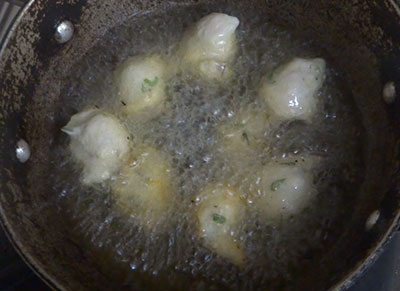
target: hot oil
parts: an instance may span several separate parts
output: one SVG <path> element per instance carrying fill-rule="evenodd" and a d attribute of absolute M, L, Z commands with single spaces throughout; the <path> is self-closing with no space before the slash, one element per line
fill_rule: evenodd
<path fill-rule="evenodd" d="M 363 174 L 361 156 L 362 128 L 346 84 L 335 70 L 328 56 L 314 43 L 267 23 L 256 12 L 223 11 L 239 18 L 241 23 L 237 31 L 238 52 L 233 65 L 235 74 L 232 81 L 220 84 L 207 81 L 185 72 L 178 72 L 168 81 L 167 90 L 168 98 L 163 112 L 155 117 L 132 118 L 121 113 L 121 104 L 116 101 L 112 82 L 114 69 L 123 60 L 133 55 L 159 53 L 172 63 L 176 62 L 176 47 L 186 28 L 203 16 L 218 9 L 195 7 L 184 7 L 137 16 L 110 30 L 77 64 L 64 91 L 65 105 L 57 114 L 67 122 L 71 114 L 92 106 L 96 106 L 116 115 L 132 135 L 132 143 L 145 142 L 159 148 L 170 164 L 177 190 L 171 198 L 174 208 L 162 219 L 167 221 L 149 230 L 141 227 L 135 220 L 124 215 L 118 210 L 107 183 L 87 188 L 79 183 L 80 167 L 70 158 L 67 136 L 53 150 L 54 159 L 63 159 L 62 166 L 53 173 L 51 179 L 54 190 L 58 193 L 57 206 L 71 224 L 71 232 L 105 273 L 122 284 L 157 289 L 164 283 L 166 288 L 186 289 L 223 288 L 250 290 L 264 286 L 277 287 L 284 281 L 295 279 L 302 274 L 298 269 L 316 262 L 319 253 L 326 251 L 334 242 L 330 238 L 342 230 Z M 315 188 L 319 190 L 317 197 L 307 209 L 287 222 L 272 226 L 263 224 L 250 206 L 241 234 L 248 258 L 247 264 L 239 269 L 203 246 L 195 228 L 194 216 L 196 195 L 206 184 L 223 180 L 240 186 L 240 177 L 229 160 L 221 156 L 218 150 L 218 125 L 234 117 L 243 106 L 263 107 L 257 96 L 258 85 L 262 77 L 281 63 L 294 57 L 324 57 L 327 61 L 327 78 L 319 96 L 318 112 L 310 123 L 296 121 L 273 124 L 265 134 L 269 147 L 258 158 L 260 165 L 283 156 L 312 154 L 322 161 L 313 171 Z M 247 172 L 255 170 L 251 165 Z"/>

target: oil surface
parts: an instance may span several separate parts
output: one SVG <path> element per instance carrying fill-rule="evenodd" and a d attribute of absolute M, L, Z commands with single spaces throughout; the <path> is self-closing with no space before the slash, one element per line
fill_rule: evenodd
<path fill-rule="evenodd" d="M 319 254 L 324 253 L 334 242 L 335 235 L 343 230 L 363 176 L 362 151 L 362 125 L 353 112 L 357 112 L 346 84 L 332 66 L 329 56 L 315 43 L 264 22 L 259 15 L 231 10 L 223 12 L 236 16 L 241 22 L 236 35 L 239 49 L 233 63 L 234 77 L 231 81 L 221 84 L 206 81 L 188 73 L 177 73 L 168 81 L 166 109 L 155 118 L 128 118 L 120 112 L 121 105 L 116 100 L 112 82 L 112 73 L 121 61 L 133 55 L 159 53 L 173 64 L 176 50 L 185 29 L 205 15 L 216 10 L 210 8 L 187 7 L 162 12 L 155 12 L 136 16 L 110 31 L 77 63 L 63 92 L 65 105 L 58 113 L 66 120 L 74 113 L 95 105 L 117 116 L 131 134 L 133 144 L 144 141 L 159 148 L 172 164 L 175 173 L 174 182 L 179 187 L 174 199 L 173 221 L 161 229 L 156 228 L 150 233 L 138 227 L 135 221 L 124 216 L 115 208 L 112 194 L 106 183 L 91 188 L 78 184 L 80 169 L 70 157 L 67 137 L 61 139 L 53 151 L 54 159 L 62 159 L 61 166 L 49 177 L 57 194 L 57 206 L 71 224 L 72 231 L 81 245 L 85 247 L 104 273 L 128 286 L 157 290 L 162 284 L 166 289 L 217 290 L 226 289 L 249 290 L 278 287 L 286 281 L 296 280 L 302 274 L 304 266 L 315 263 Z M 261 78 L 283 62 L 295 57 L 324 57 L 327 61 L 327 78 L 318 96 L 318 112 L 309 123 L 297 121 L 272 124 L 264 134 L 269 146 L 256 158 L 260 165 L 286 155 L 314 155 L 323 161 L 313 170 L 315 187 L 318 191 L 317 197 L 308 208 L 285 223 L 273 226 L 264 226 L 249 206 L 242 238 L 245 245 L 248 262 L 243 268 L 237 268 L 204 247 L 194 228 L 193 215 L 196 193 L 207 184 L 225 179 L 230 184 L 240 184 L 239 169 L 220 153 L 218 143 L 218 126 L 232 118 L 245 106 L 262 107 L 257 92 Z M 252 172 L 253 163 L 245 171 Z"/>

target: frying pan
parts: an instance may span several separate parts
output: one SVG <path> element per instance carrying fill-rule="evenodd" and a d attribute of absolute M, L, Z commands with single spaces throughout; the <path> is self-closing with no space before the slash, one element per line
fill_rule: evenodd
<path fill-rule="evenodd" d="M 46 182 L 48 175 L 58 166 L 57 161 L 50 161 L 46 158 L 59 134 L 59 129 L 65 121 L 57 119 L 57 111 L 62 108 L 61 93 L 70 72 L 76 62 L 85 58 L 85 53 L 110 29 L 127 19 L 148 11 L 173 9 L 178 6 L 203 5 L 216 5 L 222 11 L 227 7 L 233 7 L 239 11 L 254 10 L 265 18 L 266 23 L 271 23 L 322 44 L 331 57 L 331 62 L 343 75 L 349 85 L 350 98 L 355 100 L 365 133 L 363 150 L 364 164 L 363 183 L 351 203 L 343 213 L 343 218 L 334 228 L 326 247 L 317 254 L 310 254 L 305 258 L 302 275 L 295 280 L 280 283 L 275 289 L 290 290 L 346 290 L 374 262 L 398 225 L 399 214 L 400 155 L 400 97 L 385 103 L 381 94 L 386 83 L 393 82 L 395 89 L 400 90 L 400 9 L 394 0 L 247 0 L 214 1 L 194 0 L 156 1 L 150 0 L 57 0 L 35 0 L 28 4 L 15 23 L 1 52 L 0 67 L 0 221 L 14 246 L 29 265 L 51 288 L 63 290 L 154 289 L 175 289 L 168 285 L 168 273 L 160 284 L 156 279 L 138 275 L 134 284 L 122 281 L 118 269 L 107 269 L 100 267 L 98 258 L 85 243 L 76 240 L 65 222 L 67 218 L 50 204 L 54 193 Z M 55 35 L 56 27 L 66 19 L 74 25 L 73 37 L 64 43 L 57 42 Z M 31 158 L 22 164 L 16 155 L 16 144 L 22 139 L 30 145 Z M 200 285 L 188 274 L 183 274 L 183 289 L 207 289 L 209 282 Z M 262 286 L 268 290 L 272 286 Z"/>

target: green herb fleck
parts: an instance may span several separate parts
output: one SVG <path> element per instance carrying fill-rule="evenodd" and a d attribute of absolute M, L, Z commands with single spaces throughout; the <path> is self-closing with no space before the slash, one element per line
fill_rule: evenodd
<path fill-rule="evenodd" d="M 215 213 L 212 216 L 214 222 L 221 224 L 222 224 L 226 222 L 226 218 L 223 216 L 219 214 Z"/>
<path fill-rule="evenodd" d="M 247 145 L 249 145 L 249 140 L 248 136 L 246 132 L 243 132 L 242 135 L 243 139 L 247 142 Z"/>
<path fill-rule="evenodd" d="M 271 190 L 273 191 L 277 191 L 284 182 L 286 179 L 284 178 L 282 179 L 281 179 L 274 181 L 271 185 Z"/>
<path fill-rule="evenodd" d="M 146 78 L 145 80 L 144 78 L 141 89 L 142 93 L 149 92 L 157 85 L 158 81 L 158 77 L 155 77 L 154 81 L 153 79 L 152 81 Z"/>

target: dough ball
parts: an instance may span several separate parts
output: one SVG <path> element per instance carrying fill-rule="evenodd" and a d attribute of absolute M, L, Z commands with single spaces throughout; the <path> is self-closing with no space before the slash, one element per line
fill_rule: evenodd
<path fill-rule="evenodd" d="M 119 168 L 122 162 L 129 150 L 129 134 L 121 124 L 117 118 L 100 110 L 94 109 L 90 109 L 74 115 L 73 115 L 68 123 L 62 130 L 70 136 L 70 149 L 73 157 L 83 165 L 83 183 L 87 184 L 98 183 L 110 178 Z"/>
<path fill-rule="evenodd" d="M 199 234 L 204 240 L 206 246 L 224 258 L 239 266 L 244 264 L 246 258 L 245 253 L 238 239 L 238 235 L 241 223 L 244 218 L 245 212 L 245 203 L 234 189 L 221 185 L 208 185 L 199 195 L 200 202 L 197 209 L 197 215 Z"/>
<path fill-rule="evenodd" d="M 171 180 L 171 166 L 164 155 L 158 150 L 146 144 L 135 146 L 128 161 L 122 168 L 118 176 L 111 183 L 111 190 L 114 196 L 116 203 L 122 212 L 133 217 L 143 226 L 148 228 L 152 228 L 161 221 L 163 217 L 167 212 L 169 203 L 174 199 L 174 192 Z"/>
<path fill-rule="evenodd" d="M 223 80 L 228 78 L 233 74 L 229 66 L 237 50 L 235 36 L 235 31 L 239 24 L 239 20 L 235 17 L 220 13 L 211 13 L 201 19 L 191 28 L 186 32 L 181 44 L 180 54 L 183 58 L 183 65 L 187 65 L 191 70 L 197 72 L 203 77 L 207 79 L 218 79 Z"/>
<path fill-rule="evenodd" d="M 315 113 L 317 102 L 316 93 L 321 88 L 325 79 L 325 61 L 319 58 L 313 59 L 306 59 L 296 58 L 288 63 L 278 68 L 271 74 L 263 79 L 260 90 L 260 95 L 266 102 L 268 109 L 277 117 L 281 119 L 308 119 Z"/>
<path fill-rule="evenodd" d="M 258 155 L 267 147 L 266 136 L 270 127 L 269 117 L 264 111 L 253 108 L 246 108 L 238 112 L 231 118 L 221 124 L 218 129 L 220 144 L 220 151 L 230 162 L 234 166 L 244 165 L 248 163 L 253 163 L 254 159 L 258 160 Z"/>
<path fill-rule="evenodd" d="M 257 193 L 254 202 L 255 205 L 262 215 L 268 221 L 275 222 L 284 220 L 300 212 L 309 205 L 315 195 L 315 190 L 313 186 L 313 179 L 311 174 L 300 167 L 296 165 L 287 165 L 272 163 L 265 166 L 258 174 L 258 186 L 253 190 Z"/>
<path fill-rule="evenodd" d="M 118 98 L 124 112 L 128 114 L 133 114 L 157 108 L 161 105 L 166 98 L 165 85 L 165 76 L 166 66 L 161 57 L 157 55 L 151 56 L 135 56 L 128 59 L 118 66 L 114 74 L 114 80 L 117 90 Z"/>

